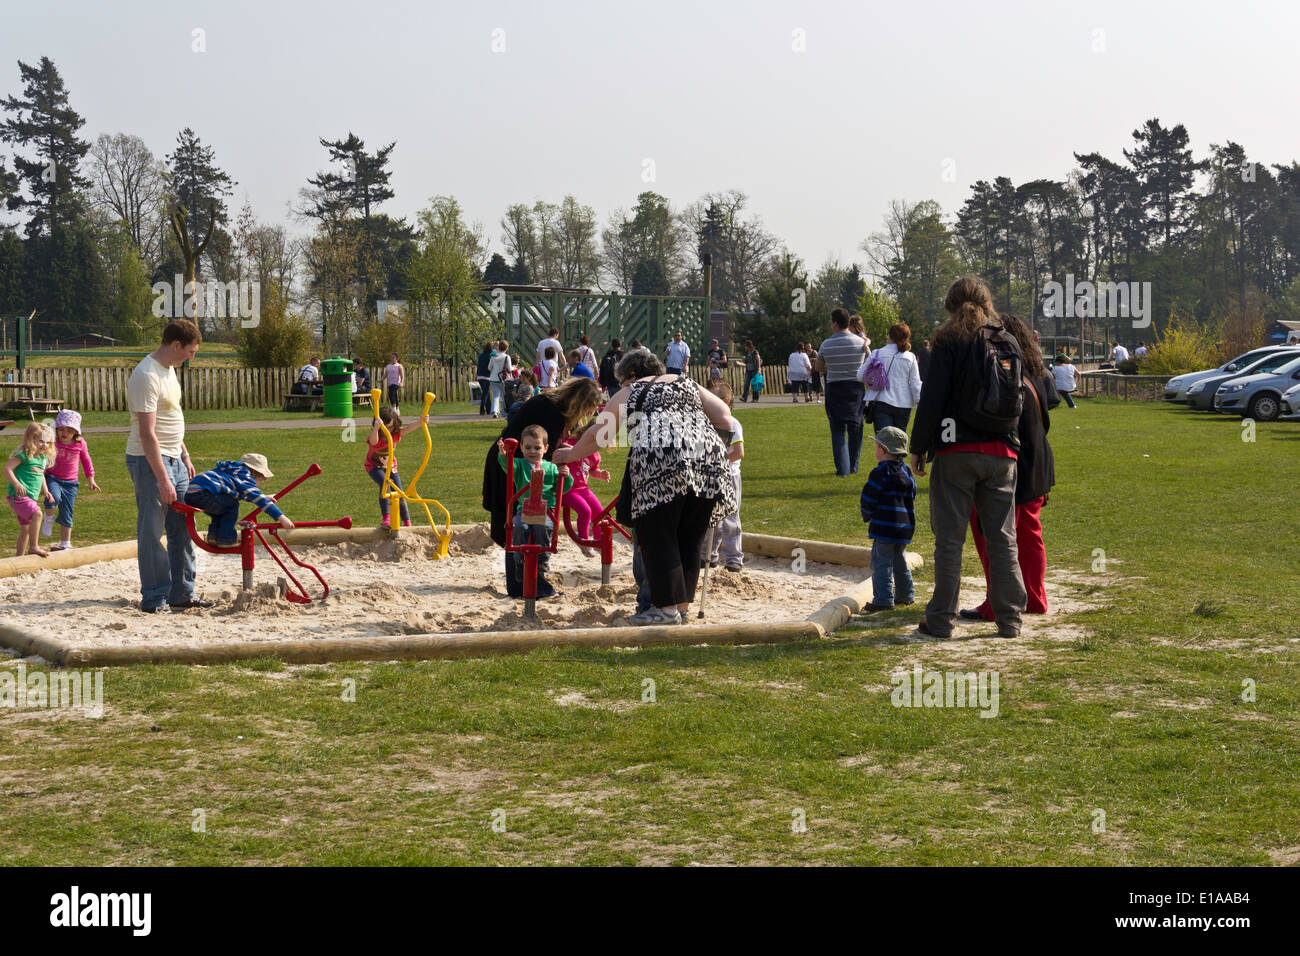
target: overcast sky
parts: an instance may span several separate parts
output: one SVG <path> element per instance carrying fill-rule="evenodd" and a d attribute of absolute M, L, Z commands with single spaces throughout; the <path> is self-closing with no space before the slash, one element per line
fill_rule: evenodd
<path fill-rule="evenodd" d="M 976 180 L 1005 174 L 1017 182 L 1069 174 L 1073 151 L 1100 151 L 1117 160 L 1145 118 L 1187 125 L 1198 158 L 1210 144 L 1236 140 L 1257 162 L 1289 162 L 1299 158 L 1300 3 L 1183 1 L 1175 3 L 964 0 L 889 2 L 507 0 L 466 2 L 233 2 L 0 0 L 0 95 L 20 93 L 17 60 L 54 59 L 86 124 L 82 136 L 126 132 L 140 136 L 159 157 L 173 149 L 178 130 L 189 124 L 237 183 L 232 213 L 247 199 L 260 220 L 287 221 L 287 204 L 326 157 L 317 140 L 356 132 L 371 148 L 394 140 L 391 215 L 408 217 L 432 195 L 451 193 L 484 229 L 493 251 L 502 251 L 499 220 L 507 204 L 574 195 L 605 219 L 651 188 L 680 208 L 710 190 L 743 189 L 767 226 L 814 268 L 829 255 L 861 262 L 860 242 L 879 226 L 890 199 L 936 199 L 951 216 Z M 193 52 L 195 28 L 204 30 L 205 53 Z"/>

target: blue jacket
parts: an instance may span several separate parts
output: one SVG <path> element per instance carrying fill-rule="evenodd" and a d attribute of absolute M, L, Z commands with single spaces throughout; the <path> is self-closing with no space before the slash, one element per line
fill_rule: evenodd
<path fill-rule="evenodd" d="M 213 469 L 197 474 L 190 480 L 189 488 L 202 490 L 211 494 L 226 495 L 252 503 L 263 509 L 268 516 L 278 520 L 282 513 L 273 500 L 260 491 L 249 468 L 240 461 L 219 461 Z"/>
<path fill-rule="evenodd" d="M 869 523 L 868 533 L 871 539 L 906 543 L 912 540 L 915 529 L 914 504 L 917 488 L 914 478 L 907 464 L 903 460 L 887 459 L 878 464 L 869 475 L 861 493 L 860 508 L 863 520 Z"/>

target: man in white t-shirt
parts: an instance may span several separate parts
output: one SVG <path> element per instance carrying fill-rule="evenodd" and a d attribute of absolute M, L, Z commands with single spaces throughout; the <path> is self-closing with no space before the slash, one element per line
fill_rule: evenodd
<path fill-rule="evenodd" d="M 1138 347 L 1134 350 L 1133 357 L 1136 359 L 1140 359 L 1148 355 L 1149 351 L 1144 341 L 1140 341 Z"/>
<path fill-rule="evenodd" d="M 546 349 L 550 347 L 555 349 L 553 358 L 560 370 L 567 367 L 564 350 L 558 339 L 559 330 L 551 327 L 547 337 L 539 341 L 536 351 L 538 360 L 538 365 L 542 367 L 545 357 Z"/>
<path fill-rule="evenodd" d="M 298 391 L 303 394 L 321 394 L 323 389 L 319 357 L 312 357 L 309 362 L 299 370 L 296 384 L 300 386 Z"/>
<path fill-rule="evenodd" d="M 194 597 L 195 557 L 185 517 L 170 506 L 184 497 L 195 471 L 184 442 L 185 424 L 181 406 L 182 390 L 174 369 L 195 356 L 202 338 L 196 325 L 188 319 L 175 319 L 164 328 L 161 345 L 137 364 L 128 382 L 127 397 L 132 420 L 126 446 L 126 464 L 134 486 L 137 509 L 137 562 L 141 585 L 141 610 L 148 613 L 170 613 L 171 609 L 208 608 L 216 603 Z M 165 530 L 166 548 L 159 543 Z"/>
<path fill-rule="evenodd" d="M 674 335 L 674 340 L 666 347 L 666 370 L 668 374 L 684 375 L 688 367 L 691 353 L 689 346 L 684 340 L 682 331 L 678 330 Z"/>
<path fill-rule="evenodd" d="M 1121 343 L 1115 342 L 1111 355 L 1111 360 L 1114 365 L 1118 366 L 1119 363 L 1127 360 L 1130 356 L 1128 351 Z"/>
<path fill-rule="evenodd" d="M 792 403 L 797 403 L 799 394 L 803 393 L 805 403 L 811 402 L 812 398 L 810 390 L 812 367 L 811 360 L 807 354 L 804 346 L 800 345 L 788 358 L 788 380 L 791 388 L 792 398 Z"/>

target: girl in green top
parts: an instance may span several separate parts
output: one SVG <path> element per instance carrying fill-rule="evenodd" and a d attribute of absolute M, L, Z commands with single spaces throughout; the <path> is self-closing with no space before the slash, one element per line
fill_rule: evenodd
<path fill-rule="evenodd" d="M 41 505 L 38 498 L 52 505 L 54 501 L 45 482 L 45 469 L 52 460 L 54 450 L 50 435 L 44 425 L 34 422 L 27 426 L 20 447 L 14 451 L 3 469 L 8 480 L 7 500 L 20 525 L 16 551 L 17 556 L 29 553 L 46 558 L 49 552 L 39 547 Z"/>

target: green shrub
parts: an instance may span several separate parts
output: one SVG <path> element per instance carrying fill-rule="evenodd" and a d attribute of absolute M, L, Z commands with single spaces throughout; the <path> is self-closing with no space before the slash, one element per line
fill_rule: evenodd
<path fill-rule="evenodd" d="M 1217 342 L 1219 335 L 1219 328 L 1202 326 L 1189 316 L 1175 311 L 1160 338 L 1137 364 L 1138 370 L 1143 374 L 1173 376 L 1215 367 L 1219 364 Z"/>
<path fill-rule="evenodd" d="M 368 324 L 359 331 L 353 341 L 356 356 L 366 368 L 381 369 L 388 364 L 390 355 L 396 353 L 400 356 L 405 354 L 410 340 L 409 324 L 397 314 L 390 314 L 382 320 Z"/>
<path fill-rule="evenodd" d="M 296 367 L 304 364 L 312 345 L 312 334 L 305 321 L 300 315 L 287 313 L 285 299 L 273 287 L 262 300 L 257 325 L 240 329 L 237 350 L 243 366 L 251 368 L 282 367 Z"/>

